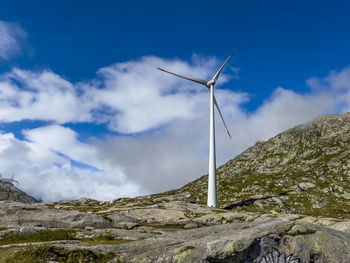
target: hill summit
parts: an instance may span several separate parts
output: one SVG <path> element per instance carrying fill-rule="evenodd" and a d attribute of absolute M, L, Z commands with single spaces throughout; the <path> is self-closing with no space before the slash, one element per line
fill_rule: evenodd
<path fill-rule="evenodd" d="M 34 203 L 38 201 L 34 199 L 34 198 L 30 196 L 16 187 L 14 185 L 12 181 L 7 179 L 7 178 L 2 177 L 0 173 L 0 201 L 12 201 L 24 203 Z"/>
<path fill-rule="evenodd" d="M 316 216 L 326 216 L 342 218 L 350 218 L 350 113 L 322 116 L 309 123 L 300 125 L 281 133 L 267 141 L 260 141 L 236 157 L 217 169 L 219 207 L 231 208 L 253 212 L 267 212 L 292 213 Z M 176 196 L 185 196 L 201 204 L 205 204 L 207 188 L 207 174 L 177 190 L 167 192 Z"/>

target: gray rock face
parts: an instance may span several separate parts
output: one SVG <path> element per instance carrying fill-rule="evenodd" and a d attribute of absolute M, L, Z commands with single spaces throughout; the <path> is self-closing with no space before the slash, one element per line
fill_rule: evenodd
<path fill-rule="evenodd" d="M 350 263 L 350 221 L 342 221 L 330 218 L 319 218 L 288 214 L 261 214 L 209 208 L 201 205 L 176 201 L 146 206 L 133 205 L 132 200 L 128 200 L 129 207 L 108 204 L 90 200 L 73 200 L 49 205 L 61 208 L 59 209 L 42 204 L 28 204 L 12 202 L 0 202 L 0 241 L 8 235 L 21 234 L 29 235 L 40 231 L 61 228 L 67 228 L 75 231 L 75 237 L 79 240 L 46 241 L 46 245 L 57 247 L 63 247 L 69 251 L 78 250 L 88 250 L 94 253 L 107 255 L 115 253 L 109 262 L 234 262 L 261 263 L 320 263 L 331 262 Z M 23 249 L 31 244 L 25 241 L 21 244 L 0 245 L 0 247 L 19 246 Z M 75 208 L 81 210 L 93 210 L 86 213 L 71 210 Z M 84 243 L 90 239 L 97 239 L 88 243 Z M 50 261 L 47 257 L 40 261 Z M 141 203 L 136 199 L 135 204 Z"/>
<path fill-rule="evenodd" d="M 1 180 L 2 179 L 0 176 L 0 201 L 12 201 L 26 203 L 34 203 L 38 201 L 34 199 L 34 198 L 25 193 L 13 185 L 12 183 Z"/>
<path fill-rule="evenodd" d="M 118 256 L 115 262 L 121 261 L 128 262 L 233 262 L 260 263 L 284 263 L 339 262 L 345 263 L 350 262 L 350 236 L 340 232 L 305 223 L 295 223 L 276 220 L 270 220 L 265 222 L 248 222 L 213 226 L 196 229 L 179 231 L 144 240 L 127 243 L 110 248 L 111 251 L 118 251 Z M 77 245 L 72 245 L 70 249 L 76 249 Z M 97 245 L 94 249 L 101 250 Z"/>
<path fill-rule="evenodd" d="M 76 211 L 71 211 L 54 209 L 40 203 L 34 204 L 28 204 L 13 202 L 8 202 L 0 201 L 0 227 L 14 228 L 21 227 L 37 227 L 60 228 L 84 228 L 88 226 L 99 228 L 107 228 L 111 226 L 111 222 L 99 215 L 93 214 L 83 213 Z"/>
<path fill-rule="evenodd" d="M 298 186 L 301 190 L 305 191 L 315 186 L 313 183 L 309 183 L 308 182 L 304 183 L 300 183 Z"/>

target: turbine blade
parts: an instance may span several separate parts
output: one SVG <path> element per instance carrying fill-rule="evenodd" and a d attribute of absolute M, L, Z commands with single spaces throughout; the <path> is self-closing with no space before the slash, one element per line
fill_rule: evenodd
<path fill-rule="evenodd" d="M 232 138 L 228 129 L 225 122 L 222 114 L 219 107 L 215 97 L 214 95 L 214 103 L 216 107 L 223 122 L 225 128 L 230 138 Z"/>
<path fill-rule="evenodd" d="M 201 79 L 193 78 L 188 77 L 184 76 L 174 73 L 168 71 L 160 68 L 156 68 L 159 70 L 173 75 L 181 78 L 195 82 L 203 85 L 207 86 L 207 81 Z"/>
<path fill-rule="evenodd" d="M 231 54 L 223 64 L 218 71 L 214 76 L 212 79 L 213 82 L 214 80 L 214 84 L 216 82 L 222 70 L 231 57 L 233 56 L 235 52 L 231 53 Z"/>

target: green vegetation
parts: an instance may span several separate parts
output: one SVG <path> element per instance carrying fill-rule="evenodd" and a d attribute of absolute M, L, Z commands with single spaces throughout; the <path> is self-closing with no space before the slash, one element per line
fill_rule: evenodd
<path fill-rule="evenodd" d="M 5 260 L 13 256 L 15 252 L 16 252 L 20 249 L 16 247 L 8 247 L 6 248 L 0 248 L 0 262 L 6 262 Z"/>
<path fill-rule="evenodd" d="M 143 226 L 150 227 L 156 229 L 181 229 L 181 230 L 185 229 L 184 226 L 184 224 L 152 224 L 144 223 L 144 222 L 140 224 Z"/>
<path fill-rule="evenodd" d="M 43 242 L 47 241 L 68 240 L 77 240 L 74 236 L 75 231 L 74 230 L 62 229 L 59 229 L 55 230 L 43 230 L 33 233 L 10 233 L 4 236 L 3 239 L 0 239 L 0 245 L 19 243 L 30 242 Z"/>
<path fill-rule="evenodd" d="M 83 249 L 69 250 L 61 247 L 49 246 L 41 246 L 37 247 L 31 246 L 17 252 L 13 255 L 8 257 L 2 262 L 11 263 L 32 263 L 52 261 L 56 262 L 69 263 L 86 263 L 90 262 L 103 263 L 107 262 L 115 257 L 114 253 L 109 253 L 106 255 L 101 254 L 88 250 Z"/>
<path fill-rule="evenodd" d="M 220 207 L 232 206 L 237 210 L 261 213 L 268 213 L 273 210 L 279 213 L 291 213 L 321 217 L 330 217 L 342 219 L 350 219 L 350 114 L 326 116 L 304 125 L 300 125 L 276 136 L 265 142 L 259 142 L 235 158 L 217 169 L 218 191 L 218 202 Z M 201 204 L 206 204 L 207 180 L 208 176 L 204 175 L 198 179 L 173 192 L 173 196 L 184 196 Z M 314 185 L 305 191 L 297 186 L 301 183 L 310 183 Z"/>
<path fill-rule="evenodd" d="M 99 235 L 99 236 L 92 238 L 84 238 L 80 240 L 83 243 L 87 245 L 108 244 L 118 244 L 130 242 L 133 240 L 120 239 L 115 237 L 111 235 Z"/>

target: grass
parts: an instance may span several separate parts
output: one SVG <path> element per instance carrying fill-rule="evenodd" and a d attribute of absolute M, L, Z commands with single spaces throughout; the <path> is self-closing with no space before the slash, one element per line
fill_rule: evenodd
<path fill-rule="evenodd" d="M 321 177 L 312 171 L 303 172 L 297 171 L 282 171 L 267 173 L 242 173 L 231 176 L 222 176 L 223 168 L 218 168 L 218 201 L 220 206 L 236 203 L 251 199 L 252 196 L 261 194 L 265 197 L 283 195 L 286 199 L 281 206 L 273 202 L 271 198 L 263 201 L 263 207 L 259 208 L 253 203 L 247 206 L 237 207 L 237 211 L 243 211 L 261 213 L 269 213 L 270 210 L 274 210 L 280 213 L 292 213 L 312 216 L 317 217 L 329 217 L 343 219 L 350 219 L 350 202 L 332 192 L 326 194 L 322 191 L 327 188 L 331 188 L 337 185 L 343 187 L 344 191 L 350 192 L 350 178 L 344 174 L 340 174 L 329 171 L 326 166 L 323 168 L 325 174 Z M 206 186 L 207 180 L 207 176 L 203 176 L 194 182 L 185 186 L 184 189 L 190 193 L 190 199 L 194 199 L 200 204 L 205 204 L 206 200 L 206 190 L 202 185 Z M 305 191 L 291 193 L 287 192 L 292 189 L 301 182 L 311 182 L 316 186 Z M 312 208 L 315 204 L 320 204 L 320 208 Z"/>
<path fill-rule="evenodd" d="M 13 233 L 6 235 L 0 241 L 0 245 L 13 244 L 19 243 L 34 242 L 56 241 L 59 240 L 77 240 L 74 236 L 75 231 L 74 230 L 62 229 L 58 229 L 56 230 L 44 230 L 33 233 L 17 233 L 13 234 Z"/>
<path fill-rule="evenodd" d="M 109 244 L 120 244 L 130 242 L 133 240 L 120 239 L 115 237 L 111 235 L 99 235 L 99 236 L 92 238 L 84 238 L 80 240 L 81 242 L 82 243 L 88 245 Z"/>
<path fill-rule="evenodd" d="M 181 230 L 185 229 L 184 226 L 185 225 L 179 224 L 155 224 L 141 223 L 142 226 L 150 227 L 156 229 L 175 229 L 180 230 L 181 228 Z"/>
<path fill-rule="evenodd" d="M 21 250 L 6 258 L 1 262 L 8 263 L 29 263 L 46 262 L 50 261 L 66 263 L 85 263 L 89 262 L 104 263 L 109 261 L 115 257 L 115 254 L 111 252 L 105 255 L 88 250 L 84 249 L 67 250 L 67 249 L 60 247 L 46 245 L 44 246 L 38 246 L 40 247 L 31 246 Z"/>
<path fill-rule="evenodd" d="M 0 227 L 0 231 L 4 231 L 9 229 L 6 227 Z"/>
<path fill-rule="evenodd" d="M 0 262 L 6 262 L 5 260 L 13 256 L 14 254 L 15 253 L 20 250 L 18 247 L 9 247 L 7 248 L 1 248 L 0 251 Z"/>

